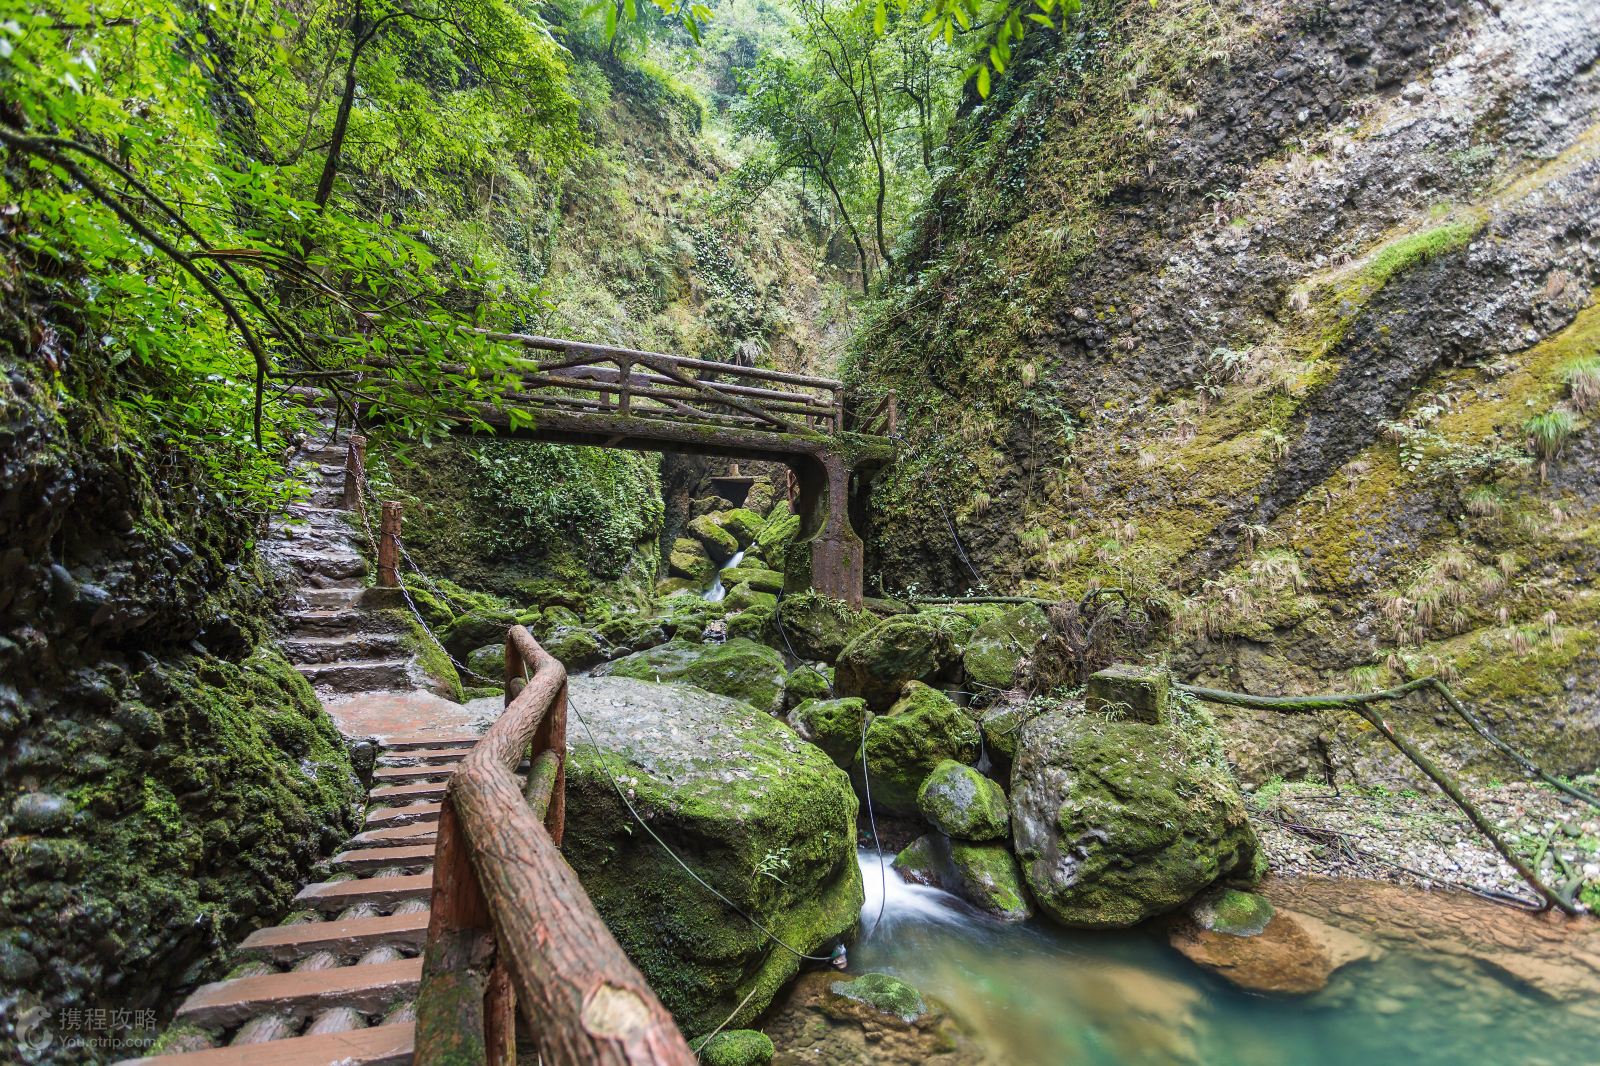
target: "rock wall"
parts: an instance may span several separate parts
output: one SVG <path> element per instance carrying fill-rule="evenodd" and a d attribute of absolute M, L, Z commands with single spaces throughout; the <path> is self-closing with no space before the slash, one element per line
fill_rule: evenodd
<path fill-rule="evenodd" d="M 938 190 L 908 249 L 898 285 L 858 344 L 852 370 L 858 389 L 898 388 L 909 441 L 906 457 L 878 483 L 870 549 L 889 586 L 971 586 L 938 510 L 949 510 L 980 577 L 999 590 L 1076 594 L 1099 583 L 1134 588 L 1172 622 L 1154 645 L 1187 677 L 1262 692 L 1365 688 L 1440 671 L 1508 736 L 1562 772 L 1600 763 L 1600 602 L 1590 586 L 1600 562 L 1600 495 L 1596 491 L 1600 252 L 1600 9 L 1582 0 L 1538 0 L 1512 5 L 1432 0 L 1386 4 L 1100 0 L 1066 36 L 1039 41 L 988 102 L 971 109 L 955 137 L 956 171 Z M 1398 774 L 1381 743 L 1343 723 L 1229 715 L 1234 757 L 1247 778 Z M 1474 770 L 1505 773 L 1470 737 L 1415 707 L 1405 720 Z"/>
<path fill-rule="evenodd" d="M 254 559 L 252 527 L 190 467 L 149 440 L 138 450 L 121 445 L 91 405 L 70 399 L 62 381 L 5 360 L 0 390 L 0 852 L 0 1057 L 12 1062 L 12 1026 L 33 1006 L 165 1010 L 174 985 L 197 978 L 248 925 L 278 915 L 311 864 L 354 830 L 361 793 L 340 738 L 306 683 L 268 641 L 269 578 Z M 57 1044 L 46 1055 L 79 1055 Z"/>

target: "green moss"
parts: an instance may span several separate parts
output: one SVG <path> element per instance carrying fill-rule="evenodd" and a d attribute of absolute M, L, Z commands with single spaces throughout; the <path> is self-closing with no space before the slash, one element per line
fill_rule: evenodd
<path fill-rule="evenodd" d="M 860 695 L 875 709 L 886 708 L 898 698 L 904 684 L 909 681 L 928 683 L 956 679 L 960 661 L 958 649 L 970 638 L 977 625 L 969 618 L 955 611 L 922 612 L 888 619 L 860 633 L 840 653 L 837 670 L 837 689 L 841 695 Z"/>
<path fill-rule="evenodd" d="M 976 761 L 981 747 L 978 729 L 970 717 L 944 694 L 916 681 L 906 684 L 903 696 L 886 712 L 873 719 L 867 729 L 865 752 L 873 806 L 892 813 L 916 814 L 918 791 L 927 775 L 947 759 L 966 764 Z"/>
<path fill-rule="evenodd" d="M 802 738 L 818 746 L 835 764 L 851 770 L 858 764 L 864 730 L 871 717 L 863 701 L 857 698 L 832 699 L 810 698 L 799 704 L 788 715 L 788 722 Z M 800 676 L 807 671 L 798 670 L 791 677 Z"/>
<path fill-rule="evenodd" d="M 687 534 L 699 542 L 714 561 L 720 564 L 738 552 L 740 545 L 736 538 L 719 524 L 716 517 L 708 514 L 699 516 L 691 520 L 685 528 Z"/>
<path fill-rule="evenodd" d="M 679 537 L 674 541 L 668 554 L 668 561 L 672 574 L 683 578 L 690 582 L 692 588 L 703 588 L 709 585 L 717 570 L 716 564 L 699 541 L 689 537 Z"/>
<path fill-rule="evenodd" d="M 629 718 L 606 726 L 599 702 L 580 696 L 578 705 L 605 744 L 604 764 L 627 790 L 641 816 L 691 863 L 697 874 L 799 951 L 818 953 L 855 924 L 864 895 L 854 851 L 856 803 L 844 774 L 818 750 L 799 741 L 786 726 L 737 702 L 667 685 L 634 699 Z M 595 749 L 580 741 L 569 758 L 566 854 L 611 930 L 686 1032 L 751 1022 L 796 972 L 800 962 L 788 951 L 772 951 L 769 936 L 713 898 L 635 825 L 615 794 Z"/>
<path fill-rule="evenodd" d="M 904 1023 L 914 1022 L 927 1013 L 927 1005 L 916 988 L 899 979 L 883 973 L 869 973 L 852 980 L 833 982 L 829 987 L 832 994 L 865 1006 L 876 1012 L 893 1017 Z"/>
<path fill-rule="evenodd" d="M 1024 604 L 1009 608 L 1000 615 L 979 625 L 962 653 L 963 668 L 968 681 L 981 689 L 1002 690 L 1010 688 L 1019 662 L 1033 651 L 1040 640 L 1051 631 L 1051 626 L 1043 611 L 1035 604 Z"/>
<path fill-rule="evenodd" d="M 946 887 L 981 910 L 1005 921 L 1022 921 L 1032 916 L 1016 859 L 1005 843 L 975 843 L 953 839 L 948 847 L 952 879 Z"/>
<path fill-rule="evenodd" d="M 937 764 L 920 785 L 917 797 L 918 810 L 933 826 L 954 838 L 981 842 L 1007 838 L 1009 829 L 1009 812 L 1004 792 L 999 785 L 973 768 L 951 760 L 944 760 Z"/>
<path fill-rule="evenodd" d="M 1193 910 L 1194 919 L 1202 928 L 1237 936 L 1253 936 L 1263 932 L 1275 913 L 1273 905 L 1264 895 L 1227 888 L 1206 896 L 1197 902 Z"/>
<path fill-rule="evenodd" d="M 703 645 L 677 640 L 612 661 L 597 671 L 600 676 L 630 677 L 638 680 L 682 683 L 747 702 L 761 711 L 772 712 L 780 710 L 786 674 L 781 656 L 773 649 L 740 636 L 719 645 Z"/>
<path fill-rule="evenodd" d="M 776 594 L 782 590 L 784 583 L 784 575 L 778 572 L 759 567 L 743 565 L 722 570 L 721 575 L 724 585 L 730 588 L 737 584 L 746 583 L 754 590 L 768 594 Z"/>
<path fill-rule="evenodd" d="M 464 699 L 461 676 L 449 652 L 407 611 L 392 612 L 404 627 L 405 643 L 417 658 L 417 665 L 443 689 L 443 694 L 459 703 Z M 504 627 L 499 630 L 500 643 L 504 643 L 505 631 Z M 470 649 L 460 654 L 463 661 L 474 649 Z M 486 675 L 492 680 L 500 678 L 499 672 Z"/>
<path fill-rule="evenodd" d="M 849 642 L 876 623 L 877 619 L 870 611 L 852 608 L 845 601 L 835 600 L 812 590 L 783 597 L 779 612 L 784 631 L 797 654 L 805 658 L 830 662 L 835 661 Z"/>
<path fill-rule="evenodd" d="M 755 1030 L 724 1030 L 707 1039 L 703 1038 L 690 1043 L 702 1066 L 768 1066 L 775 1053 L 774 1045 L 765 1034 Z"/>

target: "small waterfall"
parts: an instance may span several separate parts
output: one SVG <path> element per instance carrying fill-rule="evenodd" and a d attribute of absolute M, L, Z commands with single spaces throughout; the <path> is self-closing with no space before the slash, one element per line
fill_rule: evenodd
<path fill-rule="evenodd" d="M 934 887 L 906 882 L 890 865 L 893 855 L 858 848 L 858 859 L 863 879 L 865 901 L 861 913 L 862 928 L 870 936 L 880 925 L 887 927 L 906 921 L 945 925 L 983 924 L 957 897 Z"/>
<path fill-rule="evenodd" d="M 727 562 L 720 567 L 711 585 L 703 594 L 703 599 L 710 602 L 719 602 L 725 597 L 726 593 L 721 576 L 721 570 L 738 566 L 744 557 L 745 551 L 740 549 Z"/>

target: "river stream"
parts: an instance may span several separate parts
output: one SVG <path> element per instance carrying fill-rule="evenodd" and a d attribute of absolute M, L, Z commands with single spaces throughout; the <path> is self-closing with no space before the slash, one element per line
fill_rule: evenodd
<path fill-rule="evenodd" d="M 1114 1066 L 1173 1063 L 1212 1066 L 1455 1066 L 1592 1066 L 1600 1062 L 1600 1022 L 1593 922 L 1552 931 L 1542 920 L 1473 899 L 1365 883 L 1322 882 L 1312 893 L 1287 884 L 1294 906 L 1380 943 L 1381 957 L 1336 971 L 1326 989 L 1310 996 L 1277 998 L 1245 993 L 1191 963 L 1172 949 L 1159 925 L 1118 933 L 1073 932 L 1038 923 L 1007 925 L 987 919 L 938 889 L 906 884 L 888 868 L 883 898 L 877 854 L 860 853 L 866 893 L 861 935 L 850 950 L 849 977 L 878 970 L 903 978 L 948 1012 L 950 1021 L 918 1038 L 828 1017 L 821 1004 L 835 975 L 806 976 L 768 1024 L 783 1065 L 811 1062 L 910 1063 L 926 1066 L 984 1063 Z M 1514 977 L 1532 958 L 1548 963 L 1551 973 L 1527 970 L 1543 992 Z M 1582 973 L 1569 988 L 1570 970 Z"/>

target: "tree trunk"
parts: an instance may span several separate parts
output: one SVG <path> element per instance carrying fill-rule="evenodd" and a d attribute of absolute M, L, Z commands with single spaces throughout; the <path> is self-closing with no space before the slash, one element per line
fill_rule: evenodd
<path fill-rule="evenodd" d="M 351 20 L 351 51 L 345 74 L 344 84 L 327 153 L 314 197 L 318 210 L 323 209 L 329 201 L 340 163 L 343 142 L 345 138 L 357 88 L 357 65 L 362 51 L 371 38 L 367 34 L 363 8 L 358 4 Z"/>

